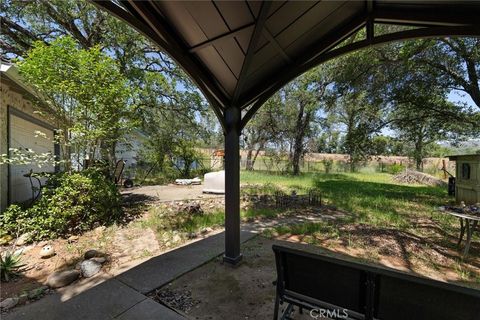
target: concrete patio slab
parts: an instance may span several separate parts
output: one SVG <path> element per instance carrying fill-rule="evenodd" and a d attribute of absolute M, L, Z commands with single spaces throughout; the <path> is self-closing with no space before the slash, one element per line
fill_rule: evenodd
<path fill-rule="evenodd" d="M 147 298 L 116 318 L 120 320 L 167 320 L 185 320 L 185 318 L 177 313 L 158 303 L 148 298 Z"/>
<path fill-rule="evenodd" d="M 19 308 L 1 318 L 7 320 L 40 320 L 38 319 L 61 320 L 112 319 L 120 315 L 134 306 L 138 303 L 146 299 L 146 297 L 129 287 L 114 279 L 110 279 L 64 302 L 61 301 L 61 293 L 56 293 L 46 297 L 39 301 Z"/>
<path fill-rule="evenodd" d="M 224 252 L 224 232 L 218 234 L 181 247 L 146 261 L 111 279 L 99 279 L 94 287 L 82 284 L 82 280 L 71 287 L 62 288 L 38 301 L 17 308 L 6 314 L 2 314 L 1 320 L 90 320 L 117 319 L 128 320 L 145 319 L 180 320 L 184 317 L 143 295 L 170 282 L 184 274 L 210 261 Z M 241 241 L 244 242 L 256 236 L 255 233 L 243 231 L 241 235 Z M 80 285 L 79 290 L 75 290 L 75 285 Z"/>
<path fill-rule="evenodd" d="M 117 279 L 137 291 L 145 294 L 168 283 L 182 275 L 208 262 L 223 253 L 225 243 L 224 236 L 224 232 L 179 248 L 153 258 L 117 276 Z M 244 242 L 250 239 L 257 234 L 249 232 L 241 232 L 241 241 Z"/>

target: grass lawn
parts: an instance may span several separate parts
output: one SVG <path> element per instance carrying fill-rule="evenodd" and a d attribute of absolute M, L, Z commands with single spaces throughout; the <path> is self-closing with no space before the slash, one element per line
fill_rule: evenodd
<path fill-rule="evenodd" d="M 276 175 L 259 172 L 242 172 L 241 181 L 246 184 L 267 184 L 272 189 L 281 188 L 286 191 L 295 190 L 300 193 L 312 188 L 320 190 L 324 202 L 350 214 L 339 219 L 279 226 L 266 232 L 266 236 L 305 242 L 340 251 L 369 261 L 373 261 L 425 275 L 460 282 L 479 287 L 480 282 L 479 236 L 474 236 L 469 258 L 461 259 L 456 243 L 459 230 L 459 223 L 457 219 L 437 211 L 437 207 L 453 202 L 453 198 L 448 196 L 446 188 L 433 187 L 421 185 L 407 185 L 394 182 L 391 174 L 383 173 L 305 174 L 300 176 Z"/>
<path fill-rule="evenodd" d="M 355 215 L 351 218 L 358 223 L 366 223 L 373 225 L 403 229 L 415 228 L 415 219 L 424 216 L 430 217 L 434 216 L 445 228 L 450 228 L 451 222 L 457 220 L 437 213 L 437 207 L 454 200 L 448 197 L 447 191 L 441 188 L 418 185 L 403 185 L 393 182 L 392 175 L 385 173 L 352 173 L 330 174 L 306 174 L 299 176 L 272 175 L 267 173 L 255 172 L 242 172 L 241 183 L 266 184 L 290 190 L 296 190 L 301 193 L 311 188 L 315 188 L 321 191 L 322 197 L 326 203 L 334 205 Z"/>

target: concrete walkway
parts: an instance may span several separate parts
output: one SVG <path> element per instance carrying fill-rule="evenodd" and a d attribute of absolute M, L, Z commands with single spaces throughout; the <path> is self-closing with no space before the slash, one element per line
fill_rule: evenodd
<path fill-rule="evenodd" d="M 171 320 L 177 320 L 184 319 L 184 317 L 147 297 L 145 294 L 170 282 L 184 274 L 206 263 L 224 252 L 224 232 L 179 248 L 153 258 L 113 278 L 107 280 L 89 289 L 66 301 L 62 301 L 62 294 L 58 292 L 43 298 L 39 301 L 18 308 L 9 313 L 1 316 L 3 320 L 91 320 L 115 319 L 128 320 L 148 320 L 152 319 Z M 254 233 L 242 232 L 241 237 L 243 242 L 255 237 Z"/>

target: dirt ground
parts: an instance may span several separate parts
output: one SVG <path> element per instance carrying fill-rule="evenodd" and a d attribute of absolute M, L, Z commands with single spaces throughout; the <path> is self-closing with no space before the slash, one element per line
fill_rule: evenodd
<path fill-rule="evenodd" d="M 181 311 L 191 319 L 268 319 L 273 317 L 273 311 L 275 292 L 273 282 L 276 276 L 273 253 L 271 247 L 272 241 L 261 237 L 256 237 L 245 245 L 243 249 L 244 260 L 240 265 L 234 268 L 222 263 L 221 258 L 218 258 L 171 283 L 157 292 L 157 297 L 161 296 L 162 302 Z"/>
<path fill-rule="evenodd" d="M 295 248 L 300 248 L 315 253 L 321 253 L 336 254 L 315 246 L 307 246 L 292 242 L 272 240 L 262 236 L 258 236 L 244 244 L 242 248 L 243 260 L 239 266 L 232 267 L 223 263 L 221 257 L 215 259 L 199 268 L 190 272 L 151 294 L 152 298 L 178 311 L 190 319 L 227 319 L 231 320 L 260 319 L 269 319 L 273 318 L 275 296 L 275 287 L 273 283 L 276 279 L 275 259 L 272 249 L 274 243 Z M 291 317 L 296 320 L 303 320 L 312 319 L 307 310 L 301 315 L 296 308 Z M 345 258 L 345 256 L 339 254 L 340 257 Z M 287 306 L 283 305 L 280 310 Z"/>
<path fill-rule="evenodd" d="M 142 227 L 141 221 L 148 218 L 148 212 L 135 221 L 124 226 L 111 226 L 107 228 L 101 227 L 83 234 L 74 240 L 60 239 L 38 242 L 22 247 L 22 263 L 27 264 L 26 269 L 23 269 L 21 277 L 17 277 L 10 281 L 1 283 L 0 300 L 10 297 L 17 296 L 24 292 L 43 286 L 48 276 L 55 271 L 74 268 L 78 262 L 82 260 L 84 253 L 90 249 L 94 249 L 106 254 L 107 260 L 98 274 L 91 278 L 79 280 L 88 287 L 88 283 L 95 284 L 98 280 L 113 277 L 137 265 L 154 256 L 159 255 L 177 246 L 176 242 L 169 246 L 157 238 L 154 232 L 149 228 Z M 55 250 L 55 255 L 49 258 L 40 258 L 40 252 L 42 247 L 47 244 L 52 245 Z M 188 241 L 184 244 L 202 239 L 218 232 L 212 229 L 213 230 L 198 236 L 195 240 Z M 7 250 L 8 247 L 1 247 L 0 251 Z M 65 288 L 76 287 L 76 283 Z"/>

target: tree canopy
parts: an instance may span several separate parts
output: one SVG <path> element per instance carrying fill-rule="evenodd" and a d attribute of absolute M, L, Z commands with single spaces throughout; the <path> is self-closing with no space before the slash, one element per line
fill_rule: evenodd
<path fill-rule="evenodd" d="M 44 1 L 21 1 L 5 0 L 0 5 L 1 28 L 0 43 L 4 57 L 18 59 L 22 73 L 44 96 L 50 109 L 69 140 L 89 156 L 114 161 L 116 145 L 131 127 L 140 130 L 149 138 L 144 151 L 144 158 L 157 166 L 174 166 L 179 158 L 190 163 L 195 155 L 190 151 L 199 146 L 222 148 L 222 132 L 207 102 L 183 71 L 166 55 L 125 23 L 99 10 L 87 1 L 60 0 Z M 251 169 L 261 149 L 288 154 L 289 170 L 296 175 L 300 172 L 300 162 L 307 152 L 341 152 L 349 155 L 351 170 L 374 155 L 387 154 L 407 155 L 413 158 L 419 168 L 422 159 L 432 153 L 439 141 L 455 143 L 480 137 L 480 38 L 442 38 L 438 39 L 412 40 L 363 49 L 325 63 L 305 73 L 274 94 L 257 113 L 243 131 L 243 145 L 247 150 L 247 168 Z M 339 46 L 365 38 L 361 30 Z M 385 27 L 377 32 L 389 33 L 392 27 Z"/>

